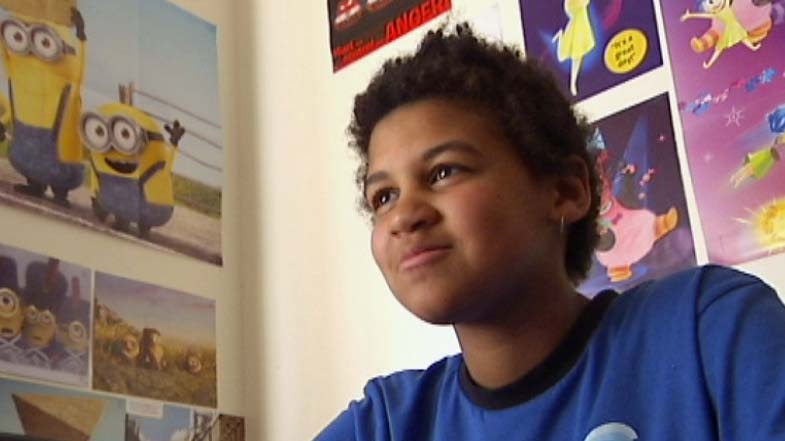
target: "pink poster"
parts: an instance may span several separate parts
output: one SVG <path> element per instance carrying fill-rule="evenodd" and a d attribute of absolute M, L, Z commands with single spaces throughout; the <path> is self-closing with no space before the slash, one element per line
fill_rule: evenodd
<path fill-rule="evenodd" d="M 785 21 L 785 2 L 781 0 L 706 0 L 696 3 L 692 0 L 675 0 L 662 3 L 663 13 L 690 170 L 710 262 L 736 264 L 785 250 L 785 164 L 780 160 L 785 153 Z"/>

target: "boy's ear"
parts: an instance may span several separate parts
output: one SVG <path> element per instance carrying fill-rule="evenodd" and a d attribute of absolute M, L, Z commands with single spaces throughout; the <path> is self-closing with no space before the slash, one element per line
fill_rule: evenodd
<path fill-rule="evenodd" d="M 590 184 L 588 164 L 577 155 L 572 155 L 564 161 L 564 171 L 558 176 L 554 178 L 554 186 L 556 197 L 552 209 L 551 217 L 553 221 L 559 223 L 563 217 L 565 223 L 571 224 L 580 220 L 587 214 L 591 205 L 593 193 Z"/>

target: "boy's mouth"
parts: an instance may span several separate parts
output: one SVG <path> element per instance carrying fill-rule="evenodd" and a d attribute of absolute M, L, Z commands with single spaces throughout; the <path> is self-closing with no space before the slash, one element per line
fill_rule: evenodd
<path fill-rule="evenodd" d="M 441 259 L 447 255 L 451 249 L 451 246 L 439 245 L 426 245 L 422 246 L 416 246 L 406 251 L 399 263 L 399 269 L 403 271 L 426 265 Z"/>

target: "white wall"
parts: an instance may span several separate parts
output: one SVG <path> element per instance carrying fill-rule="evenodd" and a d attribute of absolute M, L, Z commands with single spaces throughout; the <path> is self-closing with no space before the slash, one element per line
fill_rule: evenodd
<path fill-rule="evenodd" d="M 427 326 L 410 317 L 393 299 L 373 264 L 369 250 L 369 225 L 355 209 L 356 191 L 353 184 L 354 161 L 347 148 L 345 133 L 354 94 L 361 90 L 384 59 L 413 47 L 425 30 L 417 31 L 374 53 L 334 75 L 331 68 L 326 0 L 305 3 L 252 0 L 254 9 L 237 20 L 238 27 L 248 26 L 255 64 L 242 66 L 250 88 L 259 116 L 241 129 L 250 131 L 248 144 L 261 147 L 260 157 L 242 155 L 258 162 L 258 174 L 242 182 L 260 189 L 256 200 L 259 206 L 257 234 L 250 235 L 259 254 L 249 251 L 246 257 L 259 263 L 246 267 L 245 284 L 259 294 L 261 300 L 246 305 L 248 348 L 261 348 L 261 355 L 248 362 L 247 390 L 250 440 L 302 440 L 311 438 L 352 400 L 360 395 L 368 378 L 401 369 L 421 367 L 458 349 L 450 329 Z M 594 117 L 603 117 L 628 105 L 629 87 L 642 88 L 653 96 L 671 88 L 667 66 L 636 80 L 635 84 L 615 89 L 585 104 L 582 109 Z M 505 41 L 522 42 L 517 0 L 500 0 Z M 785 292 L 785 275 L 775 270 L 785 264 L 783 254 L 742 267 L 759 274 Z M 453 0 L 453 7 L 463 19 L 481 13 L 494 2 L 487 0 Z M 691 215 L 695 220 L 694 200 L 690 200 Z"/>

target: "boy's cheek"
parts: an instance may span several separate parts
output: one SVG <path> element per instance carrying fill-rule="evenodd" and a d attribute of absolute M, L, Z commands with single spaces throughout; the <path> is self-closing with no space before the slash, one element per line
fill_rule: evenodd
<path fill-rule="evenodd" d="M 384 272 L 385 268 L 384 260 L 387 241 L 383 234 L 377 226 L 374 226 L 371 236 L 371 249 L 373 257 L 377 267 Z"/>

